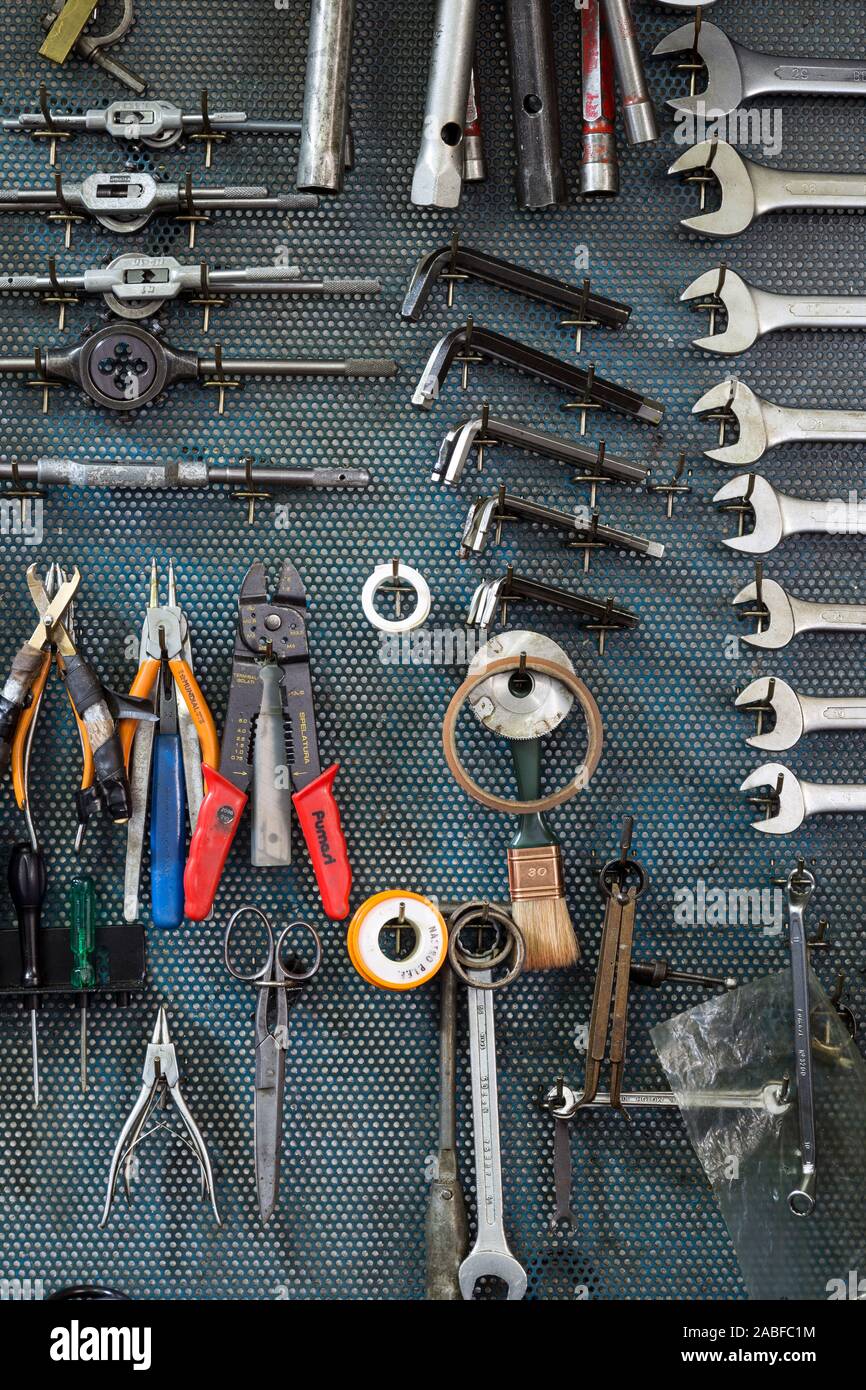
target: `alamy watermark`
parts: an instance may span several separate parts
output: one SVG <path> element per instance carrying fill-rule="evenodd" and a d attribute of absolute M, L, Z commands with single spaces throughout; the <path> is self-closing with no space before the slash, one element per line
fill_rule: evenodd
<path fill-rule="evenodd" d="M 784 922 L 784 904 L 782 888 L 708 887 L 704 879 L 700 877 L 694 887 L 679 887 L 674 890 L 674 908 L 673 917 L 675 925 L 689 927 L 701 926 L 714 927 L 736 926 L 760 927 L 765 935 L 781 935 Z"/>
<path fill-rule="evenodd" d="M 770 157 L 780 156 L 783 149 L 783 112 L 779 109 L 738 109 L 730 114 L 716 111 L 699 101 L 694 112 L 677 112 L 673 137 L 678 145 L 693 146 L 706 141 L 721 140 L 735 146 L 747 146 L 757 148 Z"/>
<path fill-rule="evenodd" d="M 26 497 L 16 498 L 0 497 L 0 536 L 21 538 L 26 546 L 41 545 L 44 538 L 43 515 L 43 499 Z"/>
<path fill-rule="evenodd" d="M 447 628 L 422 628 L 404 633 L 379 633 L 378 657 L 381 664 L 395 666 L 466 666 L 488 639 L 487 629 Z"/>

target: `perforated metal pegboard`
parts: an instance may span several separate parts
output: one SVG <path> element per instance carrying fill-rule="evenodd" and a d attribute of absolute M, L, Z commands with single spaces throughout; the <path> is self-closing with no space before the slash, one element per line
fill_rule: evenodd
<path fill-rule="evenodd" d="M 553 818 L 564 847 L 570 906 L 586 947 L 581 972 L 524 979 L 497 1002 L 507 1219 L 534 1298 L 733 1298 L 743 1294 L 732 1246 L 678 1117 L 642 1114 L 628 1127 L 614 1117 L 590 1116 L 574 1133 L 576 1235 L 552 1235 L 552 1127 L 533 1102 L 538 1084 L 583 1075 L 576 1032 L 588 1019 L 600 915 L 590 856 L 612 853 L 623 813 L 631 812 L 654 889 L 642 903 L 637 953 L 750 978 L 785 964 L 783 941 L 757 927 L 673 929 L 676 889 L 768 886 L 773 847 L 786 867 L 796 849 L 817 860 L 819 907 L 832 919 L 833 965 L 846 968 L 853 1007 L 863 1006 L 861 819 L 812 822 L 794 841 L 774 845 L 753 832 L 737 785 L 756 763 L 732 694 L 755 673 L 776 671 L 805 692 L 862 694 L 862 638 L 803 639 L 770 662 L 730 648 L 737 626 L 728 602 L 750 573 L 717 544 L 726 527 L 707 505 L 720 473 L 701 459 L 709 434 L 688 415 L 693 401 L 730 368 L 687 347 L 699 329 L 676 300 L 688 281 L 719 261 L 720 248 L 678 231 L 696 195 L 664 177 L 678 149 L 667 117 L 662 147 L 622 153 L 623 193 L 616 202 L 531 216 L 516 212 L 501 6 L 482 5 L 480 65 L 490 182 L 467 192 L 458 218 L 413 210 L 408 197 L 426 83 L 432 5 L 359 0 L 352 101 L 358 161 L 343 197 L 304 215 L 221 214 L 200 232 L 200 254 L 223 266 L 295 260 L 309 273 L 381 276 L 379 301 L 236 299 L 219 312 L 212 335 L 230 352 L 395 355 L 402 367 L 396 382 L 249 382 L 218 419 L 210 392 L 182 385 L 134 419 L 103 416 L 69 389 L 53 393 L 49 415 L 20 380 L 0 381 L 3 449 L 18 456 L 262 458 L 369 465 L 376 482 L 366 494 L 288 496 L 286 509 L 261 504 L 254 529 L 225 491 L 154 495 L 51 492 L 39 545 L 12 534 L 2 538 L 5 662 L 33 623 L 23 570 L 54 559 L 82 566 L 78 630 L 107 681 L 124 688 L 133 677 L 150 559 L 174 556 L 202 687 L 219 718 L 224 708 L 237 587 L 251 559 L 291 556 L 308 585 L 322 750 L 342 763 L 339 792 L 355 875 L 354 901 L 392 885 L 450 896 L 504 896 L 508 823 L 468 802 L 448 779 L 438 745 L 441 717 L 461 669 L 383 664 L 358 602 L 365 575 L 396 551 L 430 579 L 435 627 L 459 628 L 475 583 L 506 568 L 577 587 L 581 561 L 548 537 L 513 528 L 481 563 L 458 560 L 458 533 L 476 481 L 447 496 L 427 481 L 442 433 L 486 396 L 499 411 L 553 430 L 575 428 L 555 392 L 490 367 L 477 370 L 464 397 L 453 377 L 429 416 L 412 409 L 409 396 L 432 342 L 470 308 L 479 322 L 568 356 L 568 334 L 545 308 L 472 284 L 449 314 L 438 292 L 418 327 L 403 327 L 398 308 L 414 259 L 460 228 L 464 241 L 567 279 L 580 277 L 585 246 L 596 286 L 635 307 L 626 332 L 592 332 L 586 347 L 601 372 L 665 400 L 669 413 L 658 432 L 607 415 L 598 422 L 610 449 L 649 461 L 663 481 L 685 447 L 695 490 L 666 522 L 663 500 L 613 486 L 601 494 L 603 516 L 668 544 L 661 564 L 609 553 L 596 559 L 586 588 L 639 610 L 641 628 L 610 640 L 606 654 L 553 613 L 515 607 L 512 622 L 542 628 L 564 644 L 600 703 L 606 726 L 606 755 L 589 791 Z M 3 1018 L 0 1093 L 1 1278 L 107 1282 L 141 1298 L 418 1298 L 424 1291 L 424 1204 L 436 1131 L 437 989 L 396 997 L 373 991 L 351 969 L 338 926 L 325 926 L 326 966 L 291 1020 L 282 1186 L 278 1211 L 266 1230 L 258 1224 L 252 1164 L 252 1000 L 221 966 L 220 929 L 231 910 L 246 901 L 323 923 L 302 848 L 291 872 L 252 873 L 241 835 L 225 877 L 215 922 L 168 935 L 148 931 L 148 995 L 123 1011 L 97 1004 L 90 1012 L 91 1092 L 78 1094 L 76 1011 L 42 1011 L 43 1104 L 32 1111 L 25 1017 Z M 188 106 L 207 84 L 213 106 L 272 116 L 301 113 L 307 5 L 138 0 L 139 22 L 122 53 L 158 94 Z M 105 1233 L 97 1229 L 111 1149 L 137 1087 L 158 1000 L 167 1002 L 189 1102 L 209 1144 L 225 1226 L 217 1231 L 183 1153 L 154 1137 L 144 1155 L 131 1212 L 117 1208 Z M 861 291 L 863 221 L 856 215 L 769 218 L 721 252 L 756 284 L 807 291 Z M 736 366 L 755 389 L 782 403 L 862 404 L 860 337 L 804 333 L 767 341 Z M 711 14 L 741 40 L 776 51 L 852 55 L 863 40 L 856 6 L 721 2 Z M 0 268 L 15 271 L 94 265 L 131 247 L 183 255 L 185 229 L 166 221 L 123 241 L 80 225 L 66 254 L 57 227 L 36 216 L 0 216 Z M 37 755 L 37 820 L 51 856 L 50 920 L 64 920 L 78 749 L 67 708 L 54 690 Z M 3 114 L 33 107 L 40 78 L 74 111 L 124 95 L 114 83 L 76 62 L 59 72 L 37 60 L 39 3 L 6 2 L 2 81 Z M 859 103 L 827 100 L 784 104 L 784 164 L 852 170 L 863 156 L 866 111 Z M 250 137 L 219 148 L 209 177 L 198 146 L 131 160 L 164 176 L 292 188 L 294 144 Z M 797 595 L 862 596 L 862 538 L 791 541 L 766 566 Z M 824 496 L 861 485 L 862 451 L 856 446 L 778 451 L 764 467 L 780 486 Z M 564 507 L 586 500 L 552 464 L 493 454 L 483 479 Z M 554 0 L 566 159 L 574 191 L 578 151 L 577 23 L 569 0 Z M 675 988 L 633 997 L 629 1083 L 660 1086 L 648 1028 L 694 998 Z M 97 880 L 102 921 L 121 919 L 124 836 L 93 825 L 81 861 Z M 855 780 L 864 773 L 863 737 L 805 742 L 790 762 L 813 780 Z M 0 304 L 4 353 L 59 341 L 50 311 L 23 297 Z M 48 184 L 45 148 L 12 134 L 1 141 L 3 185 Z M 124 167 L 124 153 L 105 140 L 77 138 L 61 151 L 65 177 Z M 178 304 L 163 316 L 167 339 L 180 347 L 204 346 L 197 309 Z M 638 4 L 645 52 L 681 19 L 673 12 Z M 467 1069 L 460 1070 L 463 1179 L 473 1189 Z M 650 67 L 657 97 L 683 88 L 664 62 Z M 85 304 L 72 311 L 66 342 L 100 315 Z M 8 844 L 20 829 L 8 794 L 1 821 Z"/>

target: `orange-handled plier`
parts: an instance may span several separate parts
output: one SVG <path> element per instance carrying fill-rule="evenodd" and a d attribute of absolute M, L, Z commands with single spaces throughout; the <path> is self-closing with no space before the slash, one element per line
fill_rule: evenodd
<path fill-rule="evenodd" d="M 43 651 L 39 670 L 30 688 L 30 702 L 23 708 L 16 727 L 11 749 L 10 766 L 14 796 L 19 810 L 28 811 L 29 754 L 42 701 L 52 665 L 56 663 L 59 674 L 63 674 L 63 659 L 53 642 Z M 82 752 L 83 764 L 80 787 L 82 793 L 87 792 L 94 782 L 94 767 L 92 750 L 83 722 L 67 689 L 70 707 L 76 722 Z M 59 565 L 53 563 L 47 571 L 44 587 L 47 596 L 53 599 L 63 584 L 68 582 L 66 575 Z M 74 604 L 70 600 L 61 623 L 57 624 L 59 634 L 74 643 L 75 637 Z M 79 822 L 78 844 L 84 823 Z"/>
<path fill-rule="evenodd" d="M 152 698 L 157 687 L 161 669 L 167 663 L 180 698 L 178 702 L 178 734 L 180 738 L 190 832 L 194 829 L 203 796 L 202 761 L 209 765 L 219 757 L 219 742 L 214 721 L 192 669 L 192 655 L 186 618 L 178 606 L 173 565 L 169 563 L 167 604 L 161 605 L 159 599 L 159 575 L 154 561 L 151 570 L 150 599 L 141 638 L 138 670 L 130 690 L 131 695 Z M 132 785 L 133 811 L 128 828 L 124 905 L 125 920 L 137 921 L 139 913 L 139 885 L 146 813 L 150 788 L 154 733 L 154 725 L 137 726 L 133 720 L 120 725 L 121 742 Z"/>

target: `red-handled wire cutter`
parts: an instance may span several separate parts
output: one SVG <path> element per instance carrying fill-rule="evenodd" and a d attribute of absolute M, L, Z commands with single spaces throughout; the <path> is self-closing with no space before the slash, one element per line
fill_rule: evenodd
<path fill-rule="evenodd" d="M 329 918 L 340 921 L 348 915 L 351 872 L 339 812 L 332 789 L 339 765 L 321 771 L 311 679 L 305 614 L 307 593 L 293 564 L 284 561 L 271 599 L 263 563 L 253 563 L 241 585 L 230 688 L 218 770 L 203 765 L 206 790 L 190 845 L 184 877 L 185 917 L 198 922 L 209 914 L 228 854 L 250 794 L 253 798 L 253 864 L 290 863 L 290 810 L 293 803 L 313 866 L 324 910 Z"/>

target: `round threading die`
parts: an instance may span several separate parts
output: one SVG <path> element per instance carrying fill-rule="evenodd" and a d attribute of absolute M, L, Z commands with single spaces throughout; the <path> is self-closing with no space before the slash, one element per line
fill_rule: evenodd
<path fill-rule="evenodd" d="M 423 624 L 429 615 L 431 604 L 430 591 L 426 581 L 418 571 L 400 562 L 378 565 L 364 584 L 361 597 L 363 612 L 372 626 L 387 633 L 400 633 L 407 632 Z M 416 593 L 416 605 L 410 614 L 404 617 L 388 619 L 381 615 L 375 605 L 375 594 L 386 584 L 401 581 Z"/>
<path fill-rule="evenodd" d="M 355 912 L 348 930 L 347 947 L 353 966 L 367 982 L 377 987 L 398 991 L 413 990 L 434 977 L 446 959 L 448 935 L 444 918 L 430 900 L 416 893 L 398 890 L 389 890 L 368 898 Z M 398 923 L 406 931 L 414 930 L 415 944 L 408 956 L 400 960 L 391 959 L 382 950 L 379 939 L 382 928 Z M 404 912 L 401 920 L 401 904 Z"/>

